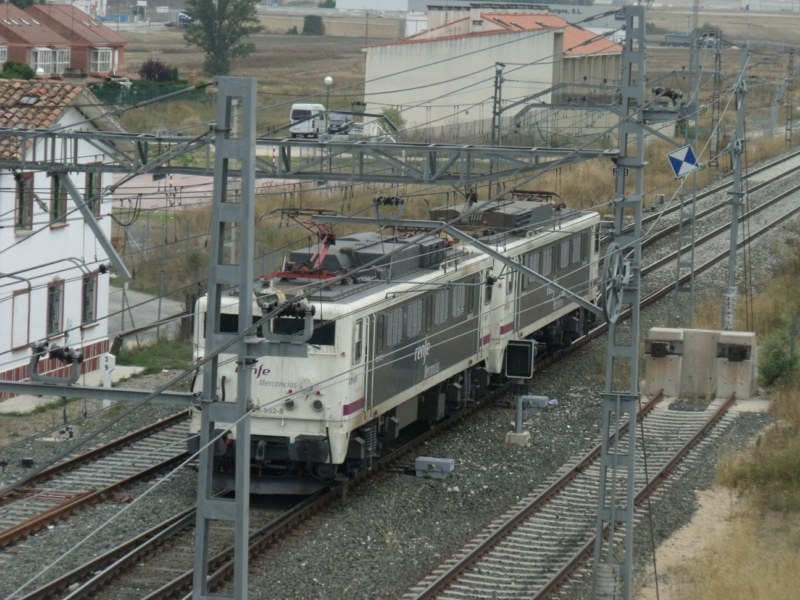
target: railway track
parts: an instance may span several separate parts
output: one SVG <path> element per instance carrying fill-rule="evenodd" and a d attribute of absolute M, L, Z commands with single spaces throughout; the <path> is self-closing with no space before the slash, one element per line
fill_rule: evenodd
<path fill-rule="evenodd" d="M 175 597 L 191 589 L 193 569 L 195 509 L 192 507 L 168 518 L 158 525 L 38 588 L 34 591 L 17 597 L 27 600 L 93 598 L 138 599 L 155 600 Z M 478 409 L 476 404 L 384 455 L 368 469 L 357 474 L 348 481 L 325 490 L 281 510 L 251 508 L 251 553 L 257 553 L 274 544 L 311 516 L 344 497 L 357 486 L 363 484 L 373 475 L 383 469 L 391 468 L 422 444 Z M 210 537 L 214 540 L 213 557 L 210 561 L 210 580 L 213 585 L 223 586 L 233 567 L 233 539 L 231 530 L 223 526 Z"/>
<path fill-rule="evenodd" d="M 82 507 L 109 497 L 136 482 L 175 465 L 186 457 L 185 443 L 188 432 L 188 411 L 183 411 L 170 418 L 154 423 L 112 442 L 42 470 L 28 480 L 25 485 L 0 498 L 0 548 L 6 548 L 24 539 L 42 528 L 60 520 Z M 4 561 L 0 554 L 0 565 Z"/>
<path fill-rule="evenodd" d="M 600 444 L 590 452 L 565 468 L 560 476 L 543 490 L 536 492 L 490 526 L 483 535 L 404 596 L 405 600 L 481 598 L 500 600 L 504 598 L 543 598 L 554 591 L 589 558 L 593 551 L 599 470 Z M 650 495 L 698 442 L 708 436 L 720 436 L 732 418 L 728 412 L 735 399 L 731 397 L 726 401 L 716 401 L 703 411 L 673 411 L 660 397 L 649 402 L 640 415 L 643 435 L 636 443 L 638 464 L 647 463 L 648 480 L 639 469 L 635 484 L 637 505 Z M 647 455 L 642 439 L 647 440 Z"/>
<path fill-rule="evenodd" d="M 181 536 L 191 538 L 194 522 L 193 514 L 186 514 L 181 517 L 177 516 L 135 540 L 129 542 L 112 556 L 111 552 L 104 558 L 105 562 L 92 562 L 82 567 L 84 574 L 79 574 L 77 570 L 59 582 L 55 582 L 27 596 L 28 598 L 81 597 L 132 597 L 163 598 L 186 592 L 191 583 L 191 571 L 166 565 L 165 559 L 155 561 L 163 572 L 162 583 L 151 581 L 154 570 L 145 566 L 143 570 L 147 575 L 132 575 L 134 582 L 138 576 L 139 591 L 130 596 L 122 588 L 110 587 L 109 580 L 123 579 L 121 572 L 132 569 L 124 563 L 149 565 L 142 557 L 149 554 L 167 556 L 184 554 L 176 549 L 180 544 L 170 542 Z M 251 540 L 254 553 L 275 542 L 313 513 L 347 493 L 359 481 L 354 481 L 340 488 L 326 492 L 308 503 L 289 511 L 277 518 L 270 518 L 268 523 L 253 532 Z M 222 547 L 214 560 L 212 580 L 218 587 L 223 586 L 230 569 L 231 549 Z M 653 302 L 667 294 L 674 288 L 674 280 L 647 295 L 645 303 Z M 695 270 L 695 275 L 725 259 L 727 253 L 727 249 L 705 262 Z M 648 274 L 676 259 L 674 252 L 658 260 L 658 265 L 648 265 L 643 271 Z M 769 204 L 759 206 L 742 218 L 750 218 L 758 211 L 765 210 L 781 201 L 775 199 Z M 712 214 L 728 205 L 712 206 L 697 214 L 698 218 Z M 774 225 L 772 223 L 739 244 L 744 245 Z M 662 229 L 647 242 L 654 244 L 669 233 L 661 234 Z M 714 190 L 702 193 L 702 197 L 706 197 L 725 188 L 726 184 L 721 184 Z M 709 240 L 724 233 L 723 228 L 714 228 L 715 234 L 707 236 Z M 602 327 L 595 329 L 592 337 L 596 337 L 604 331 Z M 774 163 L 758 171 L 763 172 L 776 167 Z M 73 589 L 69 596 L 62 595 L 67 588 Z M 786 160 L 795 160 L 800 154 L 796 154 Z M 398 452 L 412 452 L 408 447 Z M 790 217 L 789 211 L 780 221 Z M 784 197 L 796 189 L 784 192 Z M 103 571 L 102 581 L 97 575 Z M 152 549 L 161 545 L 161 551 Z M 144 586 L 151 591 L 143 593 Z M 366 477 L 370 473 L 365 473 L 360 477 Z M 596 507 L 591 506 L 591 514 Z M 130 555 L 124 560 L 120 557 Z M 187 550 L 188 557 L 192 550 Z M 673 211 L 680 209 L 674 206 Z"/>
<path fill-rule="evenodd" d="M 800 168 L 800 152 L 792 152 L 766 164 L 751 169 L 742 177 L 748 184 L 748 195 L 768 188 L 772 184 L 789 176 Z M 732 179 L 728 178 L 696 192 L 695 219 L 701 219 L 723 210 L 729 210 L 730 204 L 726 202 L 707 203 L 716 199 L 717 195 L 724 192 L 732 187 Z M 651 205 L 650 211 L 644 211 L 642 217 L 642 225 L 643 231 L 647 232 L 651 226 L 666 217 L 679 216 L 682 210 L 680 202 L 674 201 L 664 206 Z M 658 229 L 645 239 L 642 243 L 650 243 L 674 233 L 679 226 L 676 220 L 672 225 Z M 691 209 L 692 198 L 685 198 L 683 210 Z M 631 231 L 633 226 L 629 225 L 623 229 L 626 233 Z"/>
<path fill-rule="evenodd" d="M 559 588 L 589 558 L 593 549 L 598 480 L 597 465 L 599 447 L 566 468 L 564 474 L 545 490 L 528 498 L 491 526 L 491 530 L 465 548 L 461 555 L 450 560 L 406 595 L 404 599 L 455 598 L 490 598 L 495 599 L 524 597 L 545 598 Z M 656 473 L 646 482 L 641 475 L 637 475 L 637 505 L 648 496 L 698 441 L 721 419 L 724 425 L 712 435 L 719 435 L 731 418 L 726 413 L 732 403 L 732 398 L 720 406 L 713 404 L 703 413 L 677 413 L 673 411 L 652 411 L 642 425 L 645 436 L 659 444 L 655 460 L 649 460 L 649 473 Z M 772 210 L 768 222 L 739 241 L 740 249 L 800 213 L 799 204 L 784 202 L 800 192 L 799 185 L 785 188 L 740 216 L 740 223 Z M 694 268 L 695 277 L 716 266 L 728 257 L 727 238 L 730 224 L 710 228 L 696 239 L 696 246 L 719 246 Z M 660 283 L 651 284 L 642 297 L 642 306 L 646 307 L 664 298 L 675 289 L 674 270 L 670 269 L 670 278 L 650 277 Z M 643 275 L 652 275 L 672 265 L 678 257 L 679 251 L 674 249 L 643 267 Z M 603 323 L 575 345 L 580 346 L 606 332 L 608 326 Z M 676 223 L 664 228 L 667 233 L 652 236 L 647 243 L 655 244 L 678 228 Z M 709 217 L 719 210 L 719 206 L 703 210 L 696 216 Z M 702 416 L 703 421 L 692 435 L 686 437 L 685 432 L 698 424 Z M 637 446 L 637 461 L 642 464 L 641 448 Z M 685 439 L 676 452 L 669 447 Z M 621 318 L 627 317 L 630 311 L 623 311 Z M 685 283 L 689 276 L 685 274 L 680 283 Z"/>

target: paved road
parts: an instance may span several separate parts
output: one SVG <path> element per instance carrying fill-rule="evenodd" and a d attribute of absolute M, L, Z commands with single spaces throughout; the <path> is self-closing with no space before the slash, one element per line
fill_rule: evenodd
<path fill-rule="evenodd" d="M 109 313 L 108 332 L 109 338 L 113 340 L 119 332 L 128 330 L 179 314 L 184 310 L 182 303 L 166 298 L 161 299 L 160 307 L 157 297 L 128 289 L 124 296 L 121 288 L 111 287 L 109 295 Z M 164 337 L 173 337 L 177 334 L 179 326 L 177 319 L 167 325 L 161 326 L 158 330 L 154 329 L 129 337 L 133 341 L 137 340 L 141 343 L 152 343 L 157 339 L 157 335 Z M 122 311 L 124 297 L 126 310 Z"/>

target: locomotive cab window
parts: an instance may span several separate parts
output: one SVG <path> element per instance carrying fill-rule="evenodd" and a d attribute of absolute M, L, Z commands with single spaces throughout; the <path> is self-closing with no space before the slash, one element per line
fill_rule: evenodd
<path fill-rule="evenodd" d="M 230 333 L 235 334 L 239 332 L 238 319 L 238 314 L 234 313 L 220 313 L 219 333 Z M 256 336 L 263 337 L 262 326 L 259 326 L 256 332 Z M 205 338 L 206 332 L 206 319 L 202 318 L 203 330 L 203 335 Z M 252 322 L 255 323 L 260 320 L 260 316 L 254 316 L 252 318 Z"/>
<path fill-rule="evenodd" d="M 316 346 L 331 346 L 335 345 L 335 321 L 323 321 L 314 319 L 314 331 L 307 343 Z M 304 320 L 293 317 L 277 317 L 272 320 L 272 328 L 274 333 L 291 335 L 303 333 L 305 325 Z"/>

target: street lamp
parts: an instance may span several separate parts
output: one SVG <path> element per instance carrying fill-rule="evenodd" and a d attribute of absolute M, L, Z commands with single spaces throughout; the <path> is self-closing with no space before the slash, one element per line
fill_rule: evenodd
<path fill-rule="evenodd" d="M 333 83 L 333 78 L 329 75 L 324 77 L 324 83 L 326 87 L 326 113 L 329 108 L 329 101 L 330 87 Z"/>
<path fill-rule="evenodd" d="M 325 129 L 327 134 L 329 126 L 329 114 L 330 116 L 329 108 L 329 104 L 330 88 L 333 83 L 333 79 L 331 75 L 326 75 L 323 80 L 326 87 L 326 92 L 325 115 Z"/>

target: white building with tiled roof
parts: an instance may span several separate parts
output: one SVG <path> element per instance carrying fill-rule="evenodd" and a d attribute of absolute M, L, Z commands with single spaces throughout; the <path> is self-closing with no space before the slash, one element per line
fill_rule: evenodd
<path fill-rule="evenodd" d="M 99 356 L 108 350 L 107 327 L 109 275 L 108 257 L 71 199 L 62 178 L 30 170 L 20 161 L 18 169 L 0 169 L 0 328 L 0 379 L 18 381 L 27 379 L 31 342 L 45 340 L 56 346 L 66 346 L 84 353 L 83 371 L 98 368 Z M 100 128 L 121 130 L 117 124 L 104 118 L 103 125 L 95 125 L 95 116 L 103 112 L 98 100 L 81 86 L 59 82 L 39 81 L 0 80 L 0 158 L 17 160 L 26 157 L 53 157 L 53 162 L 78 163 L 98 166 L 95 172 L 68 174 L 84 200 L 90 203 L 96 221 L 108 239 L 111 233 L 111 202 L 99 194 L 111 181 L 111 175 L 102 174 L 102 164 L 110 160 L 99 145 L 86 138 L 63 146 L 44 135 L 11 136 L 6 128 L 40 130 L 64 128 L 91 131 Z M 53 376 L 64 376 L 64 365 L 54 360 L 40 362 L 40 371 L 52 371 Z"/>
<path fill-rule="evenodd" d="M 477 144 L 490 142 L 497 71 L 501 68 L 500 99 L 501 115 L 500 140 L 502 144 L 541 145 L 560 135 L 584 135 L 602 130 L 615 122 L 616 116 L 590 107 L 593 103 L 613 100 L 619 83 L 622 46 L 553 14 L 507 10 L 474 5 L 469 12 L 459 12 L 455 18 L 411 37 L 367 48 L 365 87 L 366 112 L 376 114 L 389 107 L 399 110 L 405 122 L 407 137 L 429 141 L 466 141 Z M 542 103 L 560 104 L 562 108 L 555 110 L 543 108 Z M 429 8 L 429 23 L 445 17 L 432 15 Z"/>

